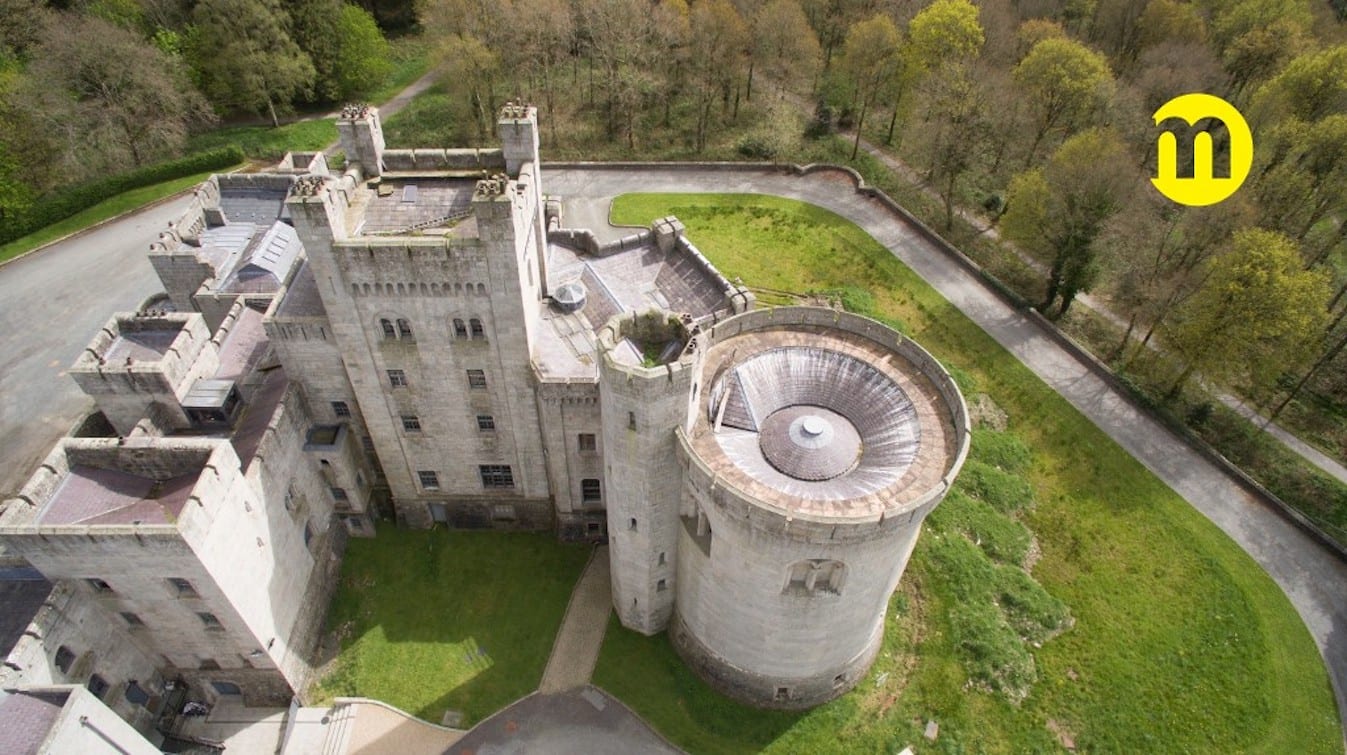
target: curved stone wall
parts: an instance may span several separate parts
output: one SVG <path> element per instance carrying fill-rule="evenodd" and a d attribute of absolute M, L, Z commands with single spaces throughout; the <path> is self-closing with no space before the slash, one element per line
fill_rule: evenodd
<path fill-rule="evenodd" d="M 695 420 L 677 432 L 679 459 L 684 466 L 677 567 L 675 614 L 669 632 L 677 652 L 709 683 L 738 700 L 765 707 L 805 708 L 839 696 L 863 677 L 879 649 L 887 605 L 916 542 L 922 520 L 942 499 L 967 454 L 969 439 L 965 405 L 951 378 L 925 350 L 887 327 L 863 317 L 817 308 L 780 308 L 737 315 L 704 332 L 705 358 L 695 382 L 709 386 L 694 408 Z M 885 488 L 848 499 L 804 498 L 768 479 L 754 478 L 755 468 L 737 462 L 716 439 L 717 433 L 743 433 L 723 425 L 726 410 L 714 408 L 713 384 L 757 355 L 792 344 L 864 360 L 897 384 L 917 408 L 916 422 L 923 447 L 912 466 L 924 469 L 896 474 Z M 796 385 L 794 403 L 810 406 L 809 390 Z M 852 417 L 864 435 L 875 417 Z M 820 403 L 838 386 L 827 385 Z"/>

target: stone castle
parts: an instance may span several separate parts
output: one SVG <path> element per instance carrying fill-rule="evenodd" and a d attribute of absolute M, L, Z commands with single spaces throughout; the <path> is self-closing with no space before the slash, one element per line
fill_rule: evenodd
<path fill-rule="evenodd" d="M 625 627 L 649 634 L 667 630 L 680 654 L 709 684 L 760 707 L 803 708 L 834 698 L 860 680 L 879 650 L 887 604 L 912 550 L 923 519 L 944 497 L 968 450 L 965 403 L 948 374 L 920 346 L 874 321 L 821 307 L 759 308 L 751 291 L 719 274 L 671 217 L 615 241 L 563 224 L 564 201 L 543 194 L 536 110 L 509 104 L 499 119 L 500 150 L 386 149 L 376 109 L 348 106 L 337 125 L 348 164 L 333 172 L 322 154 L 293 153 L 269 173 L 218 175 L 199 188 L 188 212 L 161 235 L 149 254 L 168 296 L 111 318 L 70 371 L 98 409 L 77 433 L 61 441 L 0 517 L 0 544 L 55 585 L 0 673 L 3 688 L 81 684 L 139 731 L 149 734 L 187 701 L 239 696 L 249 705 L 285 704 L 306 685 L 347 537 L 374 536 L 374 519 L 395 519 L 400 526 L 555 530 L 561 538 L 609 543 L 614 608 Z"/>

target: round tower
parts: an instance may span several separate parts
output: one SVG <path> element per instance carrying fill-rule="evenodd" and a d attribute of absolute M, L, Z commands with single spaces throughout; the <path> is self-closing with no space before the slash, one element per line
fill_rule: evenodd
<path fill-rule="evenodd" d="M 921 347 L 875 321 L 831 310 L 799 307 L 748 312 L 715 325 L 705 337 L 704 354 L 692 380 L 703 386 L 689 424 L 676 432 L 679 461 L 684 465 L 679 530 L 676 610 L 669 629 L 675 648 L 704 679 L 727 695 L 761 707 L 802 708 L 825 702 L 849 689 L 864 675 L 880 648 L 888 602 L 912 551 L 924 517 L 943 499 L 967 453 L 969 438 L 965 404 L 949 374 Z"/>
<path fill-rule="evenodd" d="M 623 625 L 648 635 L 664 630 L 673 611 L 682 471 L 675 447 L 675 429 L 686 426 L 697 391 L 693 378 L 700 360 L 693 335 L 677 314 L 659 310 L 615 316 L 597 335 L 602 356 L 599 371 L 604 457 L 604 500 L 606 505 L 614 608 Z"/>

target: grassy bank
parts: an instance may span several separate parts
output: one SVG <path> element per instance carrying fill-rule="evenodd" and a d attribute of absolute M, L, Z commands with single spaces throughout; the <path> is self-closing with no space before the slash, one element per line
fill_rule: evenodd
<path fill-rule="evenodd" d="M 1145 469 L 864 232 L 830 212 L 791 201 L 757 196 L 635 195 L 617 200 L 613 221 L 638 225 L 671 213 L 684 221 L 691 237 L 724 274 L 754 285 L 798 291 L 861 286 L 873 294 L 873 312 L 903 327 L 939 358 L 962 371 L 1008 413 L 1014 433 L 1034 452 L 1024 473 L 1037 503 L 1020 515 L 1038 543 L 1033 575 L 1076 618 L 1074 627 L 1032 652 L 1038 679 L 1021 703 L 979 688 L 958 628 L 965 582 L 980 571 L 950 575 L 950 523 L 932 519 L 892 606 L 884 653 L 870 678 L 840 700 L 801 715 L 765 713 L 734 705 L 711 692 L 677 663 L 663 637 L 647 639 L 617 629 L 607 638 L 596 677 L 679 744 L 697 752 L 806 751 L 893 751 L 917 742 L 926 719 L 940 723 L 939 749 L 952 752 L 1023 752 L 1075 746 L 1083 750 L 1130 751 L 1342 752 L 1342 736 L 1323 663 L 1300 618 L 1272 580 L 1224 534 Z M 883 671 L 891 672 L 884 687 L 876 684 Z"/>
<path fill-rule="evenodd" d="M 438 724 L 446 710 L 462 711 L 468 726 L 537 688 L 573 587 L 590 553 L 586 546 L 558 544 L 554 535 L 483 532 L 410 531 L 383 527 L 376 538 L 351 540 L 344 560 L 341 585 L 330 609 L 328 643 L 340 641 L 340 654 L 314 689 L 316 699 L 327 700 L 337 696 L 363 696 L 380 700 Z"/>
<path fill-rule="evenodd" d="M 124 192 L 112 197 L 66 219 L 4 245 L 0 247 L 0 262 L 14 258 L 73 233 L 139 208 L 150 203 L 188 189 L 202 182 L 213 173 L 222 171 L 210 171 Z"/>

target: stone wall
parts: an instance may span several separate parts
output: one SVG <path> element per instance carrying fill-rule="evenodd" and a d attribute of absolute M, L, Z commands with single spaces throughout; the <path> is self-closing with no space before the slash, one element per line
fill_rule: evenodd
<path fill-rule="evenodd" d="M 673 612 L 678 555 L 679 505 L 682 473 L 675 450 L 674 431 L 689 422 L 689 400 L 700 364 L 700 350 L 689 349 L 671 363 L 648 367 L 620 363 L 612 351 L 627 337 L 661 344 L 676 337 L 686 343 L 691 336 L 676 314 L 652 311 L 614 318 L 599 331 L 601 413 L 603 425 L 604 487 L 607 511 L 614 608 L 624 626 L 649 635 L 664 630 Z"/>

